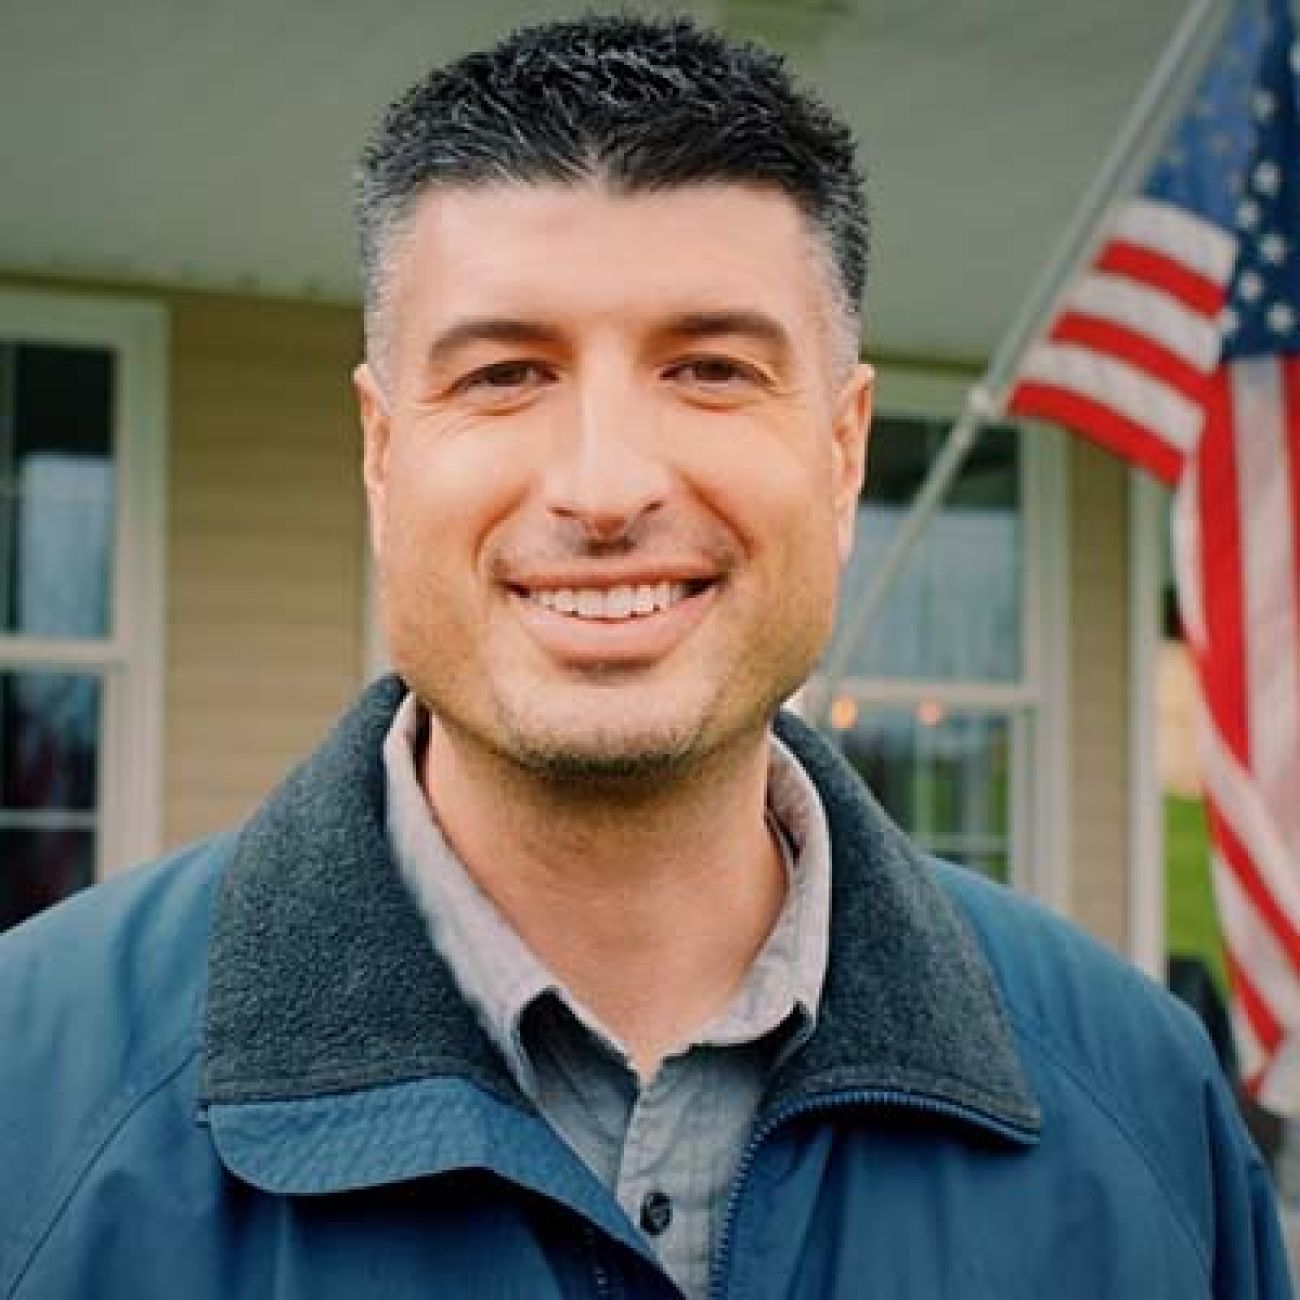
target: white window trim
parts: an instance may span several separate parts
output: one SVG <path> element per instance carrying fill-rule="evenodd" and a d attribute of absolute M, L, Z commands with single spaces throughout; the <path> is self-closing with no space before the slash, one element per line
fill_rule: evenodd
<path fill-rule="evenodd" d="M 28 342 L 111 348 L 116 356 L 113 417 L 117 501 L 113 580 L 113 621 L 109 640 L 85 644 L 0 635 L 0 654 L 5 664 L 64 667 L 93 666 L 103 671 L 102 744 L 99 761 L 99 833 L 97 837 L 96 879 L 157 854 L 162 844 L 162 777 L 164 677 L 168 321 L 165 309 L 154 303 L 0 288 L 0 337 Z"/>
<path fill-rule="evenodd" d="M 892 679 L 844 679 L 836 688 L 867 705 L 907 703 L 923 697 L 954 707 L 1006 709 L 1010 714 L 1014 760 L 1011 773 L 1010 884 L 1063 914 L 1070 914 L 1072 883 L 1069 804 L 1068 681 L 1069 622 L 1068 549 L 1068 464 L 1063 434 L 1049 426 L 1022 423 L 1021 490 L 1024 527 L 1024 671 L 1021 681 L 1006 684 Z M 875 407 L 890 415 L 956 419 L 977 376 L 886 362 L 882 363 Z"/>
<path fill-rule="evenodd" d="M 1025 504 L 1026 572 L 1026 678 L 1036 694 L 1033 734 L 1025 748 L 1032 757 L 1033 771 L 1024 773 L 1026 787 L 1020 806 L 1027 822 L 1023 829 L 1030 878 L 1025 884 L 1030 893 L 1060 914 L 1070 916 L 1073 906 L 1073 850 L 1071 829 L 1070 710 L 1069 662 L 1071 609 L 1069 553 L 1070 501 L 1067 441 L 1062 431 L 1039 423 L 1025 423 L 1026 473 Z"/>
<path fill-rule="evenodd" d="M 1165 875 L 1162 795 L 1157 746 L 1159 719 L 1157 678 L 1161 631 L 1161 531 L 1168 526 L 1168 493 L 1147 474 L 1131 469 L 1128 474 L 1129 554 L 1128 640 L 1130 705 L 1127 743 L 1129 771 L 1128 850 L 1128 959 L 1161 984 L 1166 979 Z"/>

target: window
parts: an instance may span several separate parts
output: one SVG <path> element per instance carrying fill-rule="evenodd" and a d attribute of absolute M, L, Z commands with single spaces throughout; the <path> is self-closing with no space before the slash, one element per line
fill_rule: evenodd
<path fill-rule="evenodd" d="M 1000 426 L 983 431 L 952 488 L 905 563 L 876 620 L 848 649 L 843 679 L 834 684 L 830 733 L 891 815 L 924 849 L 1057 901 L 1063 896 L 1062 837 L 1048 834 L 1063 794 L 1063 642 L 1065 617 L 1059 435 Z M 902 381 L 886 368 L 880 387 L 885 410 L 873 423 L 866 492 L 859 511 L 857 545 L 843 582 L 837 641 L 853 623 L 852 607 L 901 524 L 948 432 L 964 382 Z M 890 393 L 902 391 L 905 399 L 889 411 Z M 909 386 L 920 396 L 906 401 Z"/>
<path fill-rule="evenodd" d="M 158 845 L 158 700 L 160 689 L 163 319 L 155 308 L 0 291 L 0 929 L 14 924 Z"/>
<path fill-rule="evenodd" d="M 995 879 L 1006 881 L 1011 878 L 1011 723 L 1006 715 L 991 711 L 949 710 L 933 701 L 922 701 L 912 708 L 881 706 L 865 708 L 841 737 L 842 750 L 892 816 L 929 852 L 972 867 Z"/>

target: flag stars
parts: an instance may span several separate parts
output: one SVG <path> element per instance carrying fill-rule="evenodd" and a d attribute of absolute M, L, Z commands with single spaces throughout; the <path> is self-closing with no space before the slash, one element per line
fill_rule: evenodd
<path fill-rule="evenodd" d="M 1296 75 L 1300 77 L 1300 42 L 1296 42 L 1291 45 L 1289 53 L 1289 61 L 1292 72 Z"/>
<path fill-rule="evenodd" d="M 1267 90 L 1259 89 L 1252 94 L 1251 101 L 1252 112 L 1257 121 L 1264 122 L 1268 121 L 1276 111 L 1277 105 L 1275 94 Z"/>
<path fill-rule="evenodd" d="M 1239 294 L 1243 301 L 1250 303 L 1257 302 L 1264 293 L 1264 281 L 1259 274 L 1253 271 L 1246 271 L 1241 275 L 1238 287 Z"/>
<path fill-rule="evenodd" d="M 1238 205 L 1236 215 L 1238 224 L 1248 230 L 1252 230 L 1258 225 L 1261 216 L 1260 205 L 1252 199 L 1245 198 Z"/>
<path fill-rule="evenodd" d="M 1219 314 L 1219 324 L 1220 330 L 1225 336 L 1235 334 L 1240 326 L 1240 319 L 1238 314 L 1232 307 L 1224 307 Z"/>
<path fill-rule="evenodd" d="M 1276 302 L 1270 307 L 1267 313 L 1267 323 L 1270 330 L 1277 334 L 1288 334 L 1296 328 L 1296 313 L 1288 303 L 1282 302 Z"/>
<path fill-rule="evenodd" d="M 1283 236 L 1276 232 L 1269 232 L 1260 239 L 1259 244 L 1260 253 L 1265 262 L 1274 266 L 1281 266 L 1286 258 L 1288 250 L 1287 242 Z"/>
<path fill-rule="evenodd" d="M 1281 170 L 1277 163 L 1270 160 L 1262 160 L 1255 167 L 1252 173 L 1252 188 L 1258 193 L 1267 197 L 1273 197 L 1279 193 L 1281 185 Z"/>

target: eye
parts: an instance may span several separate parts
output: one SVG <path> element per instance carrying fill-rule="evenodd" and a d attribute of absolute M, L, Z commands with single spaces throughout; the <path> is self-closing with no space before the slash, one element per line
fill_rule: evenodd
<path fill-rule="evenodd" d="M 761 383 L 763 376 L 752 366 L 722 355 L 703 355 L 678 362 L 669 369 L 669 377 L 679 380 L 701 391 L 715 394 L 730 392 Z"/>
<path fill-rule="evenodd" d="M 525 359 L 512 359 L 491 364 L 476 370 L 459 381 L 457 388 L 463 393 L 488 397 L 506 397 L 528 391 L 545 383 L 550 377 L 549 371 L 538 362 Z"/>

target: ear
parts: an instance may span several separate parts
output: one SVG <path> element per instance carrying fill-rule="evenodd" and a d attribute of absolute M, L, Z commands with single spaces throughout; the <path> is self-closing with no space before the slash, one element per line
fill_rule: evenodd
<path fill-rule="evenodd" d="M 354 369 L 352 379 L 357 398 L 364 438 L 363 449 L 363 477 L 367 499 L 372 552 L 378 559 L 382 553 L 391 432 L 391 421 L 383 389 L 369 364 L 363 362 Z"/>
<path fill-rule="evenodd" d="M 846 563 L 852 548 L 860 496 L 864 482 L 868 439 L 872 408 L 875 373 L 871 366 L 861 362 L 854 367 L 837 396 L 833 419 L 832 486 L 838 549 L 841 564 Z"/>

